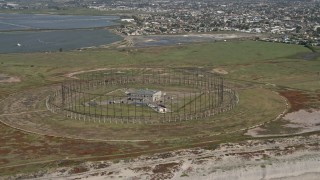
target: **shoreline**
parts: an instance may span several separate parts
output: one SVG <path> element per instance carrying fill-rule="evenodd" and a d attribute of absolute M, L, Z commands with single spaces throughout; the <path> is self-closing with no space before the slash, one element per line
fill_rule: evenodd
<path fill-rule="evenodd" d="M 3 177 L 6 179 L 27 178 L 48 179 L 61 179 L 65 178 L 72 179 L 119 179 L 130 179 L 134 178 L 143 179 L 180 179 L 219 180 L 223 179 L 234 180 L 247 180 L 266 179 L 275 180 L 307 177 L 308 179 L 317 178 L 320 173 L 320 144 L 318 143 L 320 139 L 320 135 L 312 135 L 310 136 L 299 136 L 288 138 L 257 140 L 249 140 L 238 143 L 228 143 L 222 144 L 214 149 L 193 148 L 150 155 L 143 155 L 133 159 L 91 162 L 85 162 L 79 165 L 70 167 L 61 167 L 54 169 L 40 171 L 42 172 Z M 79 172 L 75 170 L 82 170 Z"/>

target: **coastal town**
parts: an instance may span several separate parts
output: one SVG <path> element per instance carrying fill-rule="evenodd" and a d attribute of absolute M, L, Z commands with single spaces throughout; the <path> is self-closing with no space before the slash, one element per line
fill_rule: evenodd
<path fill-rule="evenodd" d="M 16 0 L 10 1 L 0 1 L 0 9 L 24 9 L 51 8 L 60 9 L 74 7 L 78 7 L 97 10 L 98 11 L 107 11 L 116 12 L 120 15 L 121 21 L 120 25 L 115 29 L 120 33 L 127 36 L 152 35 L 186 34 L 191 33 L 207 33 L 227 31 L 228 32 L 236 32 L 260 34 L 266 34 L 269 36 L 259 39 L 264 41 L 288 43 L 289 44 L 298 44 L 316 46 L 320 46 L 320 0 L 294 0 L 289 2 L 289 0 L 273 0 L 267 1 L 261 0 L 253 1 L 249 0 L 243 1 L 221 1 L 217 0 L 213 1 L 205 0 L 198 1 L 188 0 L 175 1 L 161 0 L 146 0 L 136 1 L 132 0 L 108 1 L 101 0 L 91 1 L 84 0 L 80 1 L 69 0 L 65 1 L 56 1 L 48 0 L 39 2 L 33 5 L 26 4 L 22 1 Z"/>

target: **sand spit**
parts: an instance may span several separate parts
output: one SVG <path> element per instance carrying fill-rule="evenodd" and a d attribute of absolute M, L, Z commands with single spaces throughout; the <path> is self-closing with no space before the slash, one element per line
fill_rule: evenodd
<path fill-rule="evenodd" d="M 11 177 L 5 177 L 5 179 L 29 178 L 46 179 L 128 179 L 187 179 L 220 180 L 224 179 L 233 180 L 255 180 L 260 179 L 267 180 L 290 179 L 294 178 L 299 179 L 303 178 L 308 179 L 317 179 L 320 172 L 320 147 L 319 143 L 320 135 L 312 135 L 310 136 L 300 136 L 289 138 L 261 140 L 251 140 L 240 143 L 232 143 L 222 144 L 215 149 L 210 149 L 197 148 L 175 151 L 147 156 L 141 156 L 130 160 L 90 162 L 84 163 L 75 167 L 61 167 L 57 169 L 38 172 L 39 173 L 24 175 L 18 175 Z"/>

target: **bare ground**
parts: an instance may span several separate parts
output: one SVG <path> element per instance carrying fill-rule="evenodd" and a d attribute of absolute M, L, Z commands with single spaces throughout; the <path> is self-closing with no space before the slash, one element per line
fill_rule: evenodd
<path fill-rule="evenodd" d="M 295 112 L 289 113 L 283 118 L 289 122 L 286 126 L 285 124 L 286 127 L 295 128 L 299 128 L 300 130 L 299 134 L 300 133 L 304 133 L 309 132 L 320 131 L 320 110 L 312 109 L 307 111 L 305 110 L 300 110 Z"/>
<path fill-rule="evenodd" d="M 264 125 L 248 130 L 246 134 L 255 137 L 285 136 L 289 135 L 320 131 L 320 112 L 319 107 L 320 101 L 318 93 L 306 92 L 295 90 L 289 90 L 287 91 L 280 91 L 280 95 L 286 98 L 290 105 L 289 110 L 280 118 L 275 122 L 271 122 L 272 125 Z M 283 129 L 282 130 L 274 131 L 275 128 Z"/>
<path fill-rule="evenodd" d="M 19 77 L 13 76 L 9 76 L 4 74 L 0 74 L 0 83 L 14 83 L 22 81 L 21 80 Z"/>
<path fill-rule="evenodd" d="M 221 68 L 216 68 L 212 70 L 212 72 L 224 75 L 228 74 L 228 73 L 225 69 Z"/>

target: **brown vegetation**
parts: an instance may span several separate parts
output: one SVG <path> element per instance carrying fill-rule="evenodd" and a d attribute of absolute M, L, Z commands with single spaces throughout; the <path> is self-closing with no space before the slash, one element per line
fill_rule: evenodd
<path fill-rule="evenodd" d="M 75 167 L 71 170 L 70 170 L 69 174 L 74 174 L 81 173 L 89 171 L 89 169 L 85 167 L 81 166 L 77 166 L 79 167 Z"/>
<path fill-rule="evenodd" d="M 173 170 L 179 167 L 181 165 L 178 163 L 173 162 L 171 163 L 163 164 L 159 164 L 155 166 L 155 168 L 151 171 L 154 173 L 169 173 Z"/>
<path fill-rule="evenodd" d="M 290 111 L 291 112 L 297 111 L 301 109 L 305 109 L 306 108 L 308 103 L 310 100 L 309 96 L 308 95 L 303 93 L 299 91 L 281 91 L 280 94 L 281 95 L 288 99 L 289 102 L 291 106 Z"/>
<path fill-rule="evenodd" d="M 289 90 L 285 91 L 280 91 L 279 93 L 286 98 L 287 98 L 291 106 L 289 113 L 292 112 L 298 111 L 302 109 L 308 110 L 313 109 L 319 109 L 320 101 L 320 94 L 312 92 L 306 92 L 295 90 Z"/>
<path fill-rule="evenodd" d="M 134 168 L 130 169 L 133 170 L 135 172 L 146 172 L 151 171 L 152 168 L 150 167 L 136 167 L 138 168 Z"/>

